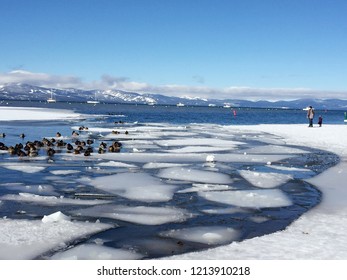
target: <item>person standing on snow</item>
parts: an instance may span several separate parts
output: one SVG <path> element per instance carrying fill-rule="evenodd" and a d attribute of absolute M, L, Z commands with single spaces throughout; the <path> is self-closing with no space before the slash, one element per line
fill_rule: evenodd
<path fill-rule="evenodd" d="M 314 116 L 315 112 L 314 114 L 314 108 L 313 110 L 312 106 L 309 106 L 308 112 L 307 113 L 307 117 L 309 120 L 309 127 L 313 127 L 313 120 Z"/>

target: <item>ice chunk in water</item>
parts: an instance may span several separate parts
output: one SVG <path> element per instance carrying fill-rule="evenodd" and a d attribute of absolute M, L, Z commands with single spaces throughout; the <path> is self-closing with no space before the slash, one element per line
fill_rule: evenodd
<path fill-rule="evenodd" d="M 15 183 L 13 184 L 5 184 L 3 185 L 6 189 L 11 190 L 15 190 L 21 192 L 37 194 L 44 195 L 48 195 L 55 196 L 59 194 L 53 190 L 55 189 L 50 185 L 25 185 L 21 183 Z"/>
<path fill-rule="evenodd" d="M 108 162 L 102 162 L 95 165 L 99 166 L 112 167 L 131 168 L 135 168 L 137 167 L 136 165 L 128 164 L 122 162 L 110 161 L 106 161 Z"/>
<path fill-rule="evenodd" d="M 234 148 L 238 145 L 242 145 L 246 143 L 242 142 L 230 140 L 227 140 L 215 138 L 183 138 L 181 139 L 160 140 L 154 142 L 161 146 L 170 146 L 168 147 L 175 146 L 198 146 L 205 145 L 203 146 L 222 147 Z"/>
<path fill-rule="evenodd" d="M 240 170 L 239 173 L 242 177 L 248 181 L 253 185 L 260 188 L 274 188 L 281 185 L 294 178 L 291 175 L 287 174 L 282 174 L 271 172 L 262 172 L 247 170 Z"/>
<path fill-rule="evenodd" d="M 263 146 L 253 147 L 243 151 L 249 154 L 299 154 L 308 153 L 307 151 L 297 148 L 287 147 L 289 146 L 270 145 L 266 145 L 268 146 Z"/>
<path fill-rule="evenodd" d="M 1 197 L 2 200 L 17 201 L 28 202 L 32 202 L 39 205 L 47 205 L 51 206 L 60 205 L 88 205 L 105 204 L 110 202 L 106 200 L 101 200 L 93 199 L 95 200 L 78 199 L 74 199 L 61 197 L 51 196 L 44 196 L 28 193 L 19 193 L 19 195 L 12 194 L 8 194 Z"/>
<path fill-rule="evenodd" d="M 315 172 L 309 169 L 302 168 L 288 167 L 282 166 L 272 165 L 268 167 L 276 170 L 278 170 L 276 171 L 282 174 L 289 174 L 293 176 L 294 178 L 299 179 L 304 179 L 312 177 L 316 174 Z"/>
<path fill-rule="evenodd" d="M 88 216 L 93 217 L 101 217 L 115 219 L 129 222 L 134 223 L 148 225 L 158 225 L 167 223 L 172 222 L 181 222 L 193 216 L 185 210 L 177 208 L 165 207 L 155 207 L 139 206 L 133 207 L 121 206 L 105 205 L 103 206 L 97 206 L 85 209 L 82 209 L 71 212 L 76 215 Z"/>
<path fill-rule="evenodd" d="M 206 162 L 214 162 L 215 160 L 215 156 L 213 155 L 207 155 L 206 158 Z"/>
<path fill-rule="evenodd" d="M 130 260 L 141 259 L 143 256 L 140 254 L 127 250 L 114 248 L 92 244 L 82 244 L 64 252 L 60 252 L 54 255 L 51 259 L 58 260 Z"/>
<path fill-rule="evenodd" d="M 7 169 L 18 171 L 26 173 L 37 173 L 47 168 L 44 166 L 36 166 L 31 164 L 33 163 L 28 163 L 27 165 L 25 164 L 5 164 L 1 166 Z"/>
<path fill-rule="evenodd" d="M 69 217 L 65 215 L 60 211 L 56 212 L 47 216 L 46 215 L 42 218 L 42 222 L 44 223 L 48 223 L 64 221 L 70 221 L 70 217 Z"/>
<path fill-rule="evenodd" d="M 172 163 L 166 163 L 154 162 L 150 162 L 143 165 L 144 170 L 145 169 L 157 169 L 162 168 L 175 167 L 182 166 L 186 166 L 189 164 Z"/>
<path fill-rule="evenodd" d="M 49 172 L 52 173 L 54 175 L 63 175 L 76 174 L 82 172 L 78 170 L 53 170 Z"/>
<path fill-rule="evenodd" d="M 216 191 L 225 190 L 229 190 L 233 189 L 232 187 L 228 185 L 212 184 L 201 184 L 195 183 L 197 184 L 193 184 L 193 187 L 177 191 L 177 193 L 187 193 L 191 192 Z"/>
<path fill-rule="evenodd" d="M 107 176 L 99 177 L 91 180 L 90 184 L 95 187 L 103 190 L 129 199 L 142 201 L 149 202 L 159 202 L 168 201 L 172 199 L 175 189 L 176 191 L 177 186 L 166 184 L 148 174 L 144 173 L 124 173 Z"/>
<path fill-rule="evenodd" d="M 208 200 L 220 203 L 242 207 L 255 208 L 281 207 L 289 206 L 292 205 L 292 201 L 281 190 L 275 189 L 260 189 L 256 190 L 248 190 L 226 191 L 202 192 L 197 193 L 202 197 Z"/>
<path fill-rule="evenodd" d="M 234 147 L 219 147 L 201 146 L 186 146 L 186 147 L 175 149 L 168 150 L 165 152 L 174 153 L 200 153 L 217 152 L 228 151 L 236 148 Z"/>
<path fill-rule="evenodd" d="M 19 219 L 15 220 L 9 219 L 0 219 L 0 226 L 1 230 L 0 239 L 0 244 L 1 248 L 0 253 L 0 259 L 9 259 L 13 260 L 18 259 L 33 259 L 49 251 L 66 247 L 69 243 L 82 238 L 113 227 L 112 225 L 99 223 L 74 222 L 60 219 L 59 222 L 47 223 L 37 220 L 29 220 Z"/>
<path fill-rule="evenodd" d="M 161 170 L 158 174 L 159 177 L 169 179 L 180 180 L 184 180 L 188 181 L 205 183 L 228 184 L 232 182 L 232 180 L 228 175 L 209 171 L 206 171 L 187 168 L 174 167 Z"/>
<path fill-rule="evenodd" d="M 172 230 L 160 233 L 161 236 L 167 237 L 194 242 L 197 242 L 205 244 L 212 245 L 224 244 L 229 243 L 238 239 L 240 235 L 239 231 L 229 227 L 215 226 L 209 227 L 197 227 Z"/>

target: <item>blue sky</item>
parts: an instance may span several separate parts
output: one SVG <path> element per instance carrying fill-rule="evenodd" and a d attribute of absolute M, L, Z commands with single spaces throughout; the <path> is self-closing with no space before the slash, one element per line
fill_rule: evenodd
<path fill-rule="evenodd" d="M 0 20 L 0 83 L 15 82 L 25 82 L 45 86 L 89 88 L 115 88 L 140 92 L 148 92 L 179 96 L 195 96 L 217 98 L 267 99 L 272 100 L 308 97 L 331 98 L 335 97 L 347 99 L 347 1 L 341 0 L 151 0 L 0 0 L 1 15 Z"/>

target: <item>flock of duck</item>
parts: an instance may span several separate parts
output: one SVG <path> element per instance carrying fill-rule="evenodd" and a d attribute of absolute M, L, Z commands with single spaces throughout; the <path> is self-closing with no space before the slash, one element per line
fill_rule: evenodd
<path fill-rule="evenodd" d="M 71 135 L 73 140 L 75 140 L 70 143 L 64 141 L 60 132 L 56 132 L 56 137 L 48 139 L 49 138 L 43 138 L 42 140 L 28 141 L 24 144 L 22 143 L 18 143 L 14 145 L 8 146 L 1 142 L 0 143 L 0 150 L 7 151 L 10 155 L 22 157 L 33 157 L 38 156 L 40 150 L 45 150 L 47 155 L 47 156 L 51 157 L 58 151 L 66 150 L 66 152 L 76 154 L 82 154 L 85 156 L 90 156 L 94 152 L 101 154 L 108 152 L 116 153 L 120 152 L 122 147 L 122 143 L 118 141 L 113 141 L 113 143 L 108 145 L 108 144 L 102 141 L 96 149 L 93 147 L 94 141 L 93 139 L 87 139 L 86 141 L 78 139 L 79 133 L 74 130 Z M 5 138 L 7 134 L 3 133 L 0 133 L 0 138 Z M 18 135 L 23 141 L 26 136 L 23 134 Z M 83 126 L 78 129 L 81 130 L 88 130 L 88 128 Z M 120 132 L 114 131 L 115 134 L 119 134 Z M 124 133 L 128 135 L 128 130 Z"/>

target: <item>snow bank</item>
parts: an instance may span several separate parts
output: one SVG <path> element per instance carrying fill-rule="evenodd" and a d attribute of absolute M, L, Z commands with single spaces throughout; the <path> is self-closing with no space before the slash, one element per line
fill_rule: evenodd
<path fill-rule="evenodd" d="M 30 221 L 24 220 L 0 219 L 0 259 L 12 260 L 21 259 L 33 259 L 52 250 L 59 250 L 59 248 L 65 248 L 67 244 L 79 238 L 82 238 L 113 227 L 111 225 L 99 223 L 90 223 L 71 221 L 57 217 L 59 214 L 55 218 L 56 222 L 46 222 L 39 220 Z"/>
<path fill-rule="evenodd" d="M 68 110 L 48 109 L 41 108 L 15 107 L 0 107 L 0 121 L 5 121 L 28 120 L 39 120 L 37 121 L 48 120 L 80 119 L 85 118 L 81 115 Z M 18 113 L 20 110 L 20 114 Z"/>

